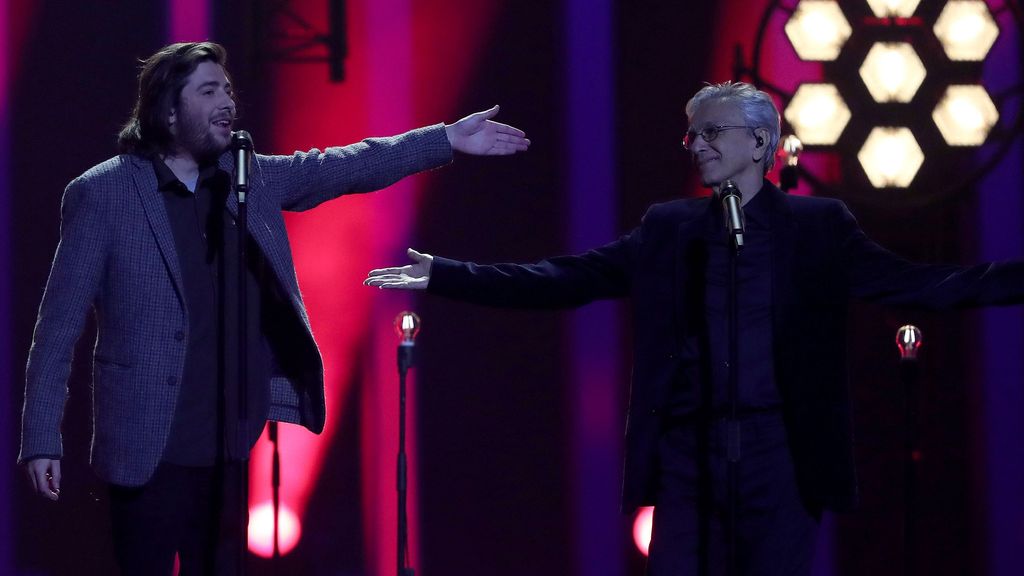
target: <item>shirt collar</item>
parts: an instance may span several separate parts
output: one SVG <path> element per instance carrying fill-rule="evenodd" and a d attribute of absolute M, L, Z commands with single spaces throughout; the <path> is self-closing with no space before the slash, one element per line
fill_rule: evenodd
<path fill-rule="evenodd" d="M 760 228 L 771 228 L 771 205 L 769 197 L 768 182 L 765 180 L 760 190 L 743 208 L 744 217 L 746 221 L 755 223 Z"/>
<path fill-rule="evenodd" d="M 157 156 L 152 156 L 151 161 L 156 175 L 158 186 L 158 190 L 165 191 L 183 190 L 191 193 L 185 185 L 177 177 L 164 161 Z M 196 187 L 198 189 L 202 185 L 204 181 L 214 176 L 218 170 L 218 166 L 216 162 L 199 165 L 199 172 Z"/>

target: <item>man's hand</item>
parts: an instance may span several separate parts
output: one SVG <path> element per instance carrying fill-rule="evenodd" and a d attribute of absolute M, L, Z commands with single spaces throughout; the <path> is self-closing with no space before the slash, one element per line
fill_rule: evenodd
<path fill-rule="evenodd" d="M 36 458 L 24 464 L 32 485 L 34 491 L 40 495 L 54 501 L 58 500 L 60 492 L 60 481 L 61 477 L 60 466 L 60 460 L 44 458 Z"/>
<path fill-rule="evenodd" d="M 527 150 L 530 144 L 523 131 L 508 125 L 491 121 L 490 118 L 494 117 L 499 111 L 499 106 L 495 105 L 491 109 L 473 114 L 445 127 L 449 141 L 453 149 L 463 153 L 475 155 L 508 155 Z"/>
<path fill-rule="evenodd" d="M 407 250 L 407 254 L 414 264 L 403 266 L 371 270 L 363 284 L 370 286 L 375 286 L 379 288 L 414 290 L 425 290 L 429 282 L 433 257 L 428 254 L 422 254 L 410 248 Z"/>

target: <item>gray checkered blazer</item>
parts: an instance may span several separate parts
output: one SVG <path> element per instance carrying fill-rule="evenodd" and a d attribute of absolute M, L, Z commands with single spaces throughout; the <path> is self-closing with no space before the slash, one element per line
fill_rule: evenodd
<path fill-rule="evenodd" d="M 62 456 L 61 423 L 73 350 L 91 310 L 95 312 L 97 327 L 93 367 L 93 438 L 91 460 L 98 477 L 118 485 L 135 486 L 146 483 L 160 460 L 170 428 L 180 386 L 189 328 L 182 295 L 182 280 L 172 232 L 150 160 L 122 154 L 92 168 L 69 184 L 63 196 L 60 239 L 40 307 L 28 360 L 19 462 L 40 456 Z M 377 190 L 411 174 L 448 163 L 453 155 L 442 124 L 389 138 L 369 139 L 352 145 L 284 156 L 255 155 L 249 200 L 248 225 L 304 337 L 286 350 L 271 350 L 273 366 L 302 366 L 271 378 L 270 419 L 300 424 L 318 434 L 325 425 L 325 409 L 322 361 L 312 335 L 296 277 L 282 212 L 307 210 L 343 194 Z M 219 159 L 220 168 L 231 173 L 234 161 L 228 152 Z M 233 194 L 227 207 L 234 214 L 238 208 Z"/>

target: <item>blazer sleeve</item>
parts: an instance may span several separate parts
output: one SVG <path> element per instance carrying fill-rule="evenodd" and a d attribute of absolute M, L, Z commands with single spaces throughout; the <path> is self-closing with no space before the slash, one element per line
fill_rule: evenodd
<path fill-rule="evenodd" d="M 616 241 L 581 254 L 555 257 L 532 264 L 516 264 L 508 263 L 485 265 L 457 261 L 440 257 L 434 257 L 428 291 L 454 299 L 487 306 L 517 308 L 550 309 L 577 307 L 595 300 L 625 297 L 630 293 L 639 233 L 639 228 Z"/>
<path fill-rule="evenodd" d="M 292 211 L 306 210 L 344 194 L 374 191 L 388 186 L 407 176 L 425 170 L 439 167 L 451 162 L 453 153 L 442 123 L 391 137 L 366 139 L 351 145 L 295 153 L 290 156 L 273 156 L 257 155 L 252 171 L 253 181 L 264 189 L 255 193 L 270 194 L 276 197 L 282 209 Z"/>
<path fill-rule="evenodd" d="M 964 267 L 945 264 L 926 264 L 911 262 L 887 250 L 868 238 L 844 204 L 836 203 L 838 213 L 833 215 L 841 240 L 840 252 L 843 258 L 845 277 L 850 295 L 879 303 L 939 310 L 943 309 L 1024 303 L 1024 262 L 1010 262 L 988 263 Z"/>
<path fill-rule="evenodd" d="M 109 237 L 108 211 L 103 205 L 100 195 L 79 178 L 68 185 L 62 201 L 60 238 L 39 310 L 27 363 L 25 397 L 22 418 L 22 432 L 19 462 L 42 456 L 63 456 L 60 430 L 73 351 L 102 283 Z"/>

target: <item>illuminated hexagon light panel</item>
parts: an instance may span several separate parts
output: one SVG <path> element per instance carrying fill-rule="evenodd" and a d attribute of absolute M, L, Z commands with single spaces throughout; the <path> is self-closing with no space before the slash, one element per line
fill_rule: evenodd
<path fill-rule="evenodd" d="M 837 58 L 843 46 L 852 33 L 852 28 L 835 0 L 801 0 L 785 26 L 785 32 L 799 57 L 806 61 L 831 61 Z"/>
<path fill-rule="evenodd" d="M 911 45 L 905 42 L 877 42 L 871 48 L 858 72 L 875 101 L 880 103 L 891 102 L 906 103 L 911 101 L 925 78 L 926 70 L 923 63 Z"/>
<path fill-rule="evenodd" d="M 923 163 L 924 155 L 919 145 L 910 130 L 904 127 L 875 127 L 869 135 L 857 156 L 871 184 L 876 188 L 905 188 L 910 185 Z"/>
<path fill-rule="evenodd" d="M 978 146 L 983 144 L 989 133 L 999 120 L 999 112 L 984 88 L 979 85 L 953 85 L 948 87 L 945 93 L 933 112 L 932 117 L 946 142 L 952 146 Z"/>
<path fill-rule="evenodd" d="M 998 26 L 992 16 L 986 3 L 982 0 L 950 0 L 943 9 L 933 28 L 934 33 L 939 39 L 947 56 L 953 61 L 983 61 L 999 34 Z"/>
<path fill-rule="evenodd" d="M 801 84 L 783 113 L 786 119 L 793 128 L 798 138 L 806 145 L 832 145 L 836 143 L 851 118 L 851 112 L 835 86 L 831 84 Z"/>
<path fill-rule="evenodd" d="M 868 0 L 868 3 L 875 16 L 880 18 L 895 17 L 906 18 L 912 16 L 921 0 Z"/>

